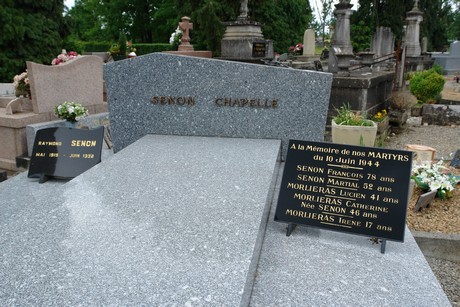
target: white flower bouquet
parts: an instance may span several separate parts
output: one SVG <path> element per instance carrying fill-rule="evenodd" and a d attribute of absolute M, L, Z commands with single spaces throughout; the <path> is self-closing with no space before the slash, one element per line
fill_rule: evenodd
<path fill-rule="evenodd" d="M 419 163 L 415 163 L 412 170 L 412 179 L 414 179 L 418 187 L 419 187 L 423 190 L 432 191 L 437 190 L 437 196 L 441 199 L 445 199 L 451 197 L 456 184 L 460 182 L 460 176 L 455 176 L 448 172 L 448 168 L 443 165 L 443 160 L 441 160 L 436 163 L 431 163 L 430 161 L 426 161 Z"/>
<path fill-rule="evenodd" d="M 55 115 L 60 118 L 71 122 L 75 122 L 88 115 L 88 111 L 85 107 L 78 103 L 72 102 L 67 102 L 67 101 L 55 107 L 54 110 Z"/>
<path fill-rule="evenodd" d="M 178 26 L 175 31 L 171 34 L 170 41 L 169 41 L 172 46 L 173 44 L 173 46 L 176 50 L 181 43 L 181 39 L 183 34 L 183 32 Z"/>

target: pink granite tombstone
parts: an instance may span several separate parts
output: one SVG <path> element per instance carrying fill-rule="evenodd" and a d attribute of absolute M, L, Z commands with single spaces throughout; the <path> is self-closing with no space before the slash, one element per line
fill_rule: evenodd
<path fill-rule="evenodd" d="M 33 110 L 34 113 L 38 113 L 53 112 L 54 107 L 66 101 L 71 101 L 79 103 L 87 107 L 91 114 L 101 112 L 100 107 L 105 107 L 103 101 L 103 62 L 101 58 L 97 56 L 83 56 L 62 64 L 54 66 L 38 64 L 33 62 L 27 62 L 28 74 L 31 86 L 31 91 Z"/>

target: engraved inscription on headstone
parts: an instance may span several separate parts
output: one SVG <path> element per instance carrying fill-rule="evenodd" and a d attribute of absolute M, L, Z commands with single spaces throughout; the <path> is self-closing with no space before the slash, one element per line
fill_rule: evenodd
<path fill-rule="evenodd" d="M 264 42 L 254 42 L 253 45 L 252 56 L 255 57 L 262 57 L 262 58 L 266 56 L 266 45 L 268 45 Z"/>
<path fill-rule="evenodd" d="M 36 135 L 28 174 L 28 178 L 34 178 L 44 176 L 49 176 L 67 178 L 71 178 L 75 177 L 89 169 L 101 161 L 101 154 L 104 131 L 104 127 L 97 127 L 99 128 L 89 130 L 65 128 L 51 128 L 38 130 Z"/>
<path fill-rule="evenodd" d="M 275 218 L 276 221 L 285 222 L 292 224 L 301 224 L 338 231 L 347 232 L 403 242 L 405 226 L 412 158 L 412 153 L 407 151 L 388 150 L 377 148 L 343 145 L 328 143 L 290 140 Z"/>

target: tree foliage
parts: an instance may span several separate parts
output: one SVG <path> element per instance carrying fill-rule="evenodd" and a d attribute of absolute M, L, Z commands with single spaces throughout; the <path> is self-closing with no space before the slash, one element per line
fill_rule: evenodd
<path fill-rule="evenodd" d="M 406 21 L 407 12 L 413 9 L 414 4 L 414 0 L 359 0 L 359 7 L 356 13 L 352 15 L 351 24 L 352 24 L 351 35 L 353 45 L 356 49 L 361 50 L 367 46 L 370 46 L 372 35 L 378 26 L 389 27 L 394 34 L 397 41 L 402 40 L 404 35 L 404 28 Z M 442 49 L 455 34 L 454 17 L 459 14 L 452 9 L 450 4 L 451 0 L 421 0 L 419 3 L 419 8 L 422 13 L 423 20 L 420 25 L 420 39 L 424 36 L 428 38 L 428 49 L 429 51 Z"/>
<path fill-rule="evenodd" d="M 353 50 L 356 52 L 365 50 L 366 48 L 370 48 L 371 41 L 373 33 L 375 32 L 377 19 L 375 15 L 376 15 L 376 10 L 373 1 L 365 0 L 359 0 L 359 9 L 352 15 L 351 20 L 351 26 L 350 35 L 352 40 Z"/>
<path fill-rule="evenodd" d="M 258 4 L 257 9 L 253 12 L 254 19 L 263 24 L 263 31 L 265 39 L 272 39 L 274 44 L 274 50 L 281 53 L 286 52 L 290 46 L 299 43 L 303 43 L 303 35 L 305 31 L 309 26 L 313 18 L 312 15 L 312 11 L 308 1 L 304 0 L 277 0 L 279 1 L 268 0 Z"/>
<path fill-rule="evenodd" d="M 126 33 L 128 39 L 136 43 L 143 42 L 168 42 L 170 35 L 176 27 L 182 16 L 187 16 L 191 17 L 194 27 L 192 34 L 192 43 L 199 49 L 211 50 L 218 54 L 221 40 L 225 30 L 223 22 L 236 20 L 240 7 L 240 1 L 220 0 L 207 0 L 203 1 L 193 0 L 77 0 L 75 7 L 69 11 L 68 17 L 72 26 L 74 38 L 84 40 L 116 40 L 120 32 Z M 312 13 L 308 0 L 255 0 L 249 2 L 249 9 L 251 18 L 263 24 L 262 30 L 266 38 L 274 40 L 275 50 L 284 52 L 290 45 L 301 42 L 303 33 L 312 20 Z"/>
<path fill-rule="evenodd" d="M 423 16 L 424 20 L 421 24 L 421 37 L 427 37 L 428 41 L 428 50 L 433 51 L 441 51 L 448 43 L 448 33 L 447 29 L 452 22 L 451 7 L 448 0 L 422 0 L 420 3 L 420 8 L 424 14 Z"/>
<path fill-rule="evenodd" d="M 211 50 L 218 56 L 221 40 L 225 30 L 223 22 L 234 21 L 239 14 L 240 1 L 218 0 L 75 0 L 75 6 L 63 14 L 64 10 L 63 0 L 1 0 L 0 5 L 0 22 L 2 26 L 0 36 L 0 82 L 10 82 L 13 76 L 24 70 L 26 59 L 47 64 L 63 47 L 70 50 L 82 45 L 81 41 L 96 41 L 110 44 L 116 42 L 123 33 L 132 43 L 168 43 L 170 35 L 176 28 L 182 16 L 190 16 L 195 27 L 191 34 L 192 42 L 197 49 Z M 320 15 L 319 26 L 324 33 L 333 9 L 334 0 L 249 0 L 249 14 L 251 19 L 261 23 L 265 38 L 273 40 L 275 52 L 285 52 L 290 46 L 302 42 L 304 30 L 314 23 L 310 2 L 324 5 Z M 402 39 L 407 13 L 414 6 L 414 0 L 359 0 L 357 10 L 351 17 L 351 40 L 356 51 L 370 47 L 371 37 L 378 26 L 390 27 L 397 40 Z M 452 40 L 460 37 L 460 0 L 420 0 L 419 6 L 425 20 L 421 24 L 421 36 L 428 36 L 429 51 L 444 48 Z"/>
<path fill-rule="evenodd" d="M 62 15 L 64 8 L 63 0 L 43 0 L 39 1 L 17 0 L 3 0 L 0 4 L 0 24 L 2 25 L 0 37 L 0 82 L 12 82 L 13 76 L 25 70 L 25 63 L 27 60 L 41 63 L 50 63 L 51 59 L 60 51 L 62 37 L 67 34 L 67 28 Z"/>
<path fill-rule="evenodd" d="M 319 20 L 318 20 L 316 29 L 317 31 L 318 29 L 321 34 L 322 39 L 323 43 L 323 46 L 325 46 L 326 36 L 326 32 L 325 30 L 327 26 L 331 20 L 334 7 L 332 6 L 333 0 L 314 0 L 316 11 L 316 15 L 317 15 Z M 321 3 L 321 11 L 319 8 L 319 3 Z"/>

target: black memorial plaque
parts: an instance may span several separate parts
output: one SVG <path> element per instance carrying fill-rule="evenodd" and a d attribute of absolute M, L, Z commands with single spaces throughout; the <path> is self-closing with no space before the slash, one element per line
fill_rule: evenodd
<path fill-rule="evenodd" d="M 48 176 L 66 178 L 71 178 L 75 177 L 89 169 L 101 161 L 101 152 L 103 143 L 104 127 L 97 127 L 99 128 L 89 130 L 66 128 L 50 128 L 39 130 L 36 135 L 28 173 L 28 178 L 34 178 Z"/>
<path fill-rule="evenodd" d="M 252 53 L 252 57 L 265 57 L 266 55 L 266 48 L 267 44 L 264 42 L 254 42 L 253 45 Z"/>
<path fill-rule="evenodd" d="M 276 212 L 275 220 L 292 224 L 299 224 L 403 242 L 409 194 L 409 187 L 411 171 L 412 153 L 408 151 L 389 150 L 371 147 L 353 146 L 328 143 L 290 140 Z"/>

